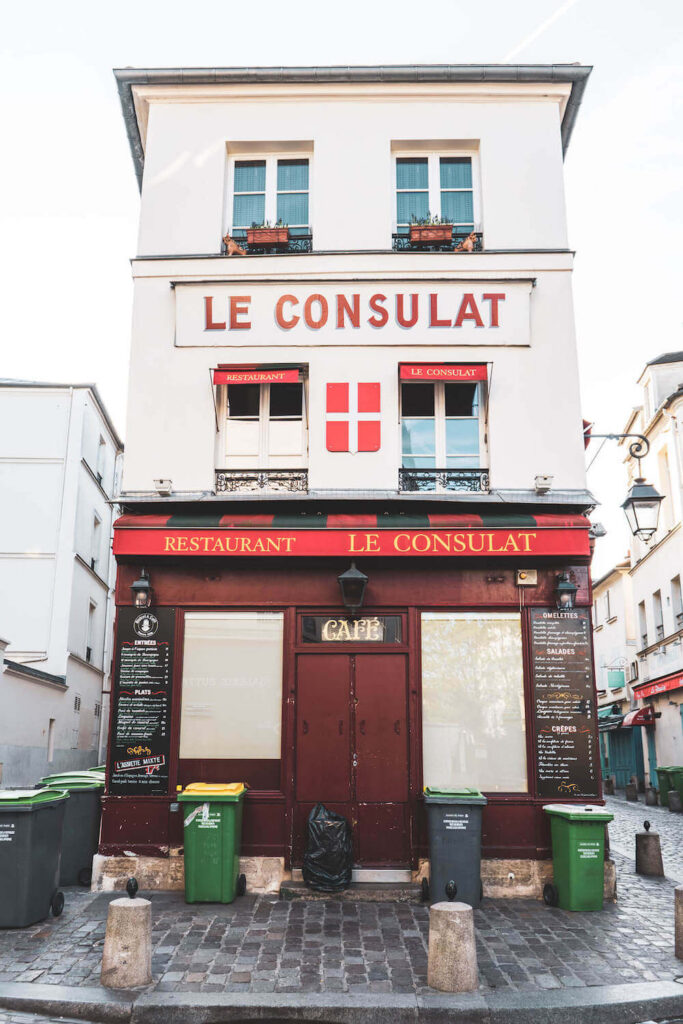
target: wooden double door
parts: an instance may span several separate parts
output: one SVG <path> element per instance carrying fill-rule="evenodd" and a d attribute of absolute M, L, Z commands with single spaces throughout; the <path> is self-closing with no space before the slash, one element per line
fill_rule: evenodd
<path fill-rule="evenodd" d="M 306 843 L 306 821 L 311 808 L 320 801 L 352 822 L 355 864 L 366 867 L 408 867 L 410 863 L 410 817 L 407 654 L 360 651 L 356 653 L 307 653 L 297 655 L 295 794 L 292 846 L 294 864 L 301 864 Z"/>

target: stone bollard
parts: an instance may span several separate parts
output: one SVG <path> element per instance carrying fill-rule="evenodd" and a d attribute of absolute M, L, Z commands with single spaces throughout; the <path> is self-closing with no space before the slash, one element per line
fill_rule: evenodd
<path fill-rule="evenodd" d="M 615 792 L 613 779 L 611 778 L 604 778 L 603 783 L 603 790 L 605 795 L 613 796 Z"/>
<path fill-rule="evenodd" d="M 675 905 L 674 909 L 675 919 L 675 954 L 676 958 L 683 960 L 683 885 L 678 885 L 674 891 Z"/>
<path fill-rule="evenodd" d="M 432 905 L 430 912 L 428 962 L 428 986 L 446 992 L 464 992 L 475 991 L 478 987 L 478 973 L 474 926 L 473 909 L 467 904 L 456 902 L 443 902 Z"/>
<path fill-rule="evenodd" d="M 152 984 L 151 961 L 151 901 L 136 896 L 138 886 L 134 878 L 129 880 L 126 886 L 129 896 L 114 900 L 109 905 L 101 969 L 101 985 L 115 989 L 127 989 Z"/>
<path fill-rule="evenodd" d="M 636 833 L 635 854 L 635 867 L 636 873 L 646 876 L 655 877 L 664 877 L 664 873 L 659 834 L 649 832 L 650 826 L 650 821 L 644 821 L 645 831 Z"/>
<path fill-rule="evenodd" d="M 669 790 L 668 797 L 668 803 L 669 811 L 679 813 L 683 810 L 683 803 L 680 794 L 675 790 Z"/>
<path fill-rule="evenodd" d="M 647 806 L 657 806 L 658 802 L 658 797 L 657 790 L 651 786 L 646 789 L 646 799 L 645 801 Z"/>
<path fill-rule="evenodd" d="M 632 802 L 637 802 L 638 800 L 637 785 L 631 783 L 627 783 L 625 789 L 626 800 Z"/>

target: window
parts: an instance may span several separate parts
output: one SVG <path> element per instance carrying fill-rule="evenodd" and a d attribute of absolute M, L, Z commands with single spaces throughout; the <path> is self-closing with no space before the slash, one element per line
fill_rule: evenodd
<path fill-rule="evenodd" d="M 249 383 L 227 385 L 225 443 L 226 468 L 291 468 L 307 465 L 307 439 L 304 384 L 300 383 Z"/>
<path fill-rule="evenodd" d="M 94 639 L 94 633 L 96 609 L 97 605 L 93 600 L 89 602 L 86 639 L 86 661 L 91 663 L 93 659 Z"/>
<path fill-rule="evenodd" d="M 254 224 L 260 225 L 267 221 L 273 224 L 280 221 L 289 227 L 292 236 L 309 234 L 309 158 L 279 158 L 272 156 L 262 159 L 252 160 L 235 160 L 233 164 L 232 216 L 231 235 L 237 239 L 246 237 L 246 230 Z"/>
<path fill-rule="evenodd" d="M 638 609 L 639 625 L 642 647 L 645 648 L 648 646 L 648 636 L 645 603 L 644 601 L 638 604 Z"/>
<path fill-rule="evenodd" d="M 521 624 L 518 612 L 431 612 L 422 614 L 422 675 L 423 785 L 445 787 L 474 786 L 489 792 L 527 792 L 526 746 Z"/>
<path fill-rule="evenodd" d="M 632 681 L 637 680 L 639 675 L 638 666 L 638 662 L 635 660 L 630 663 L 630 680 Z"/>
<path fill-rule="evenodd" d="M 78 694 L 74 694 L 74 712 L 80 715 L 81 705 L 81 696 Z"/>
<path fill-rule="evenodd" d="M 401 447 L 403 468 L 410 470 L 457 470 L 480 469 L 485 440 L 480 412 L 482 384 L 445 382 L 429 383 L 401 383 Z M 420 490 L 436 490 L 436 478 L 426 474 Z"/>
<path fill-rule="evenodd" d="M 664 636 L 663 614 L 661 594 L 659 590 L 653 593 L 653 612 L 655 631 L 655 636 L 656 640 L 661 640 Z"/>
<path fill-rule="evenodd" d="M 605 594 L 605 615 L 607 621 L 612 617 L 611 612 L 611 605 L 610 592 L 608 589 Z"/>
<path fill-rule="evenodd" d="M 91 541 L 91 553 L 90 566 L 93 571 L 97 571 L 97 567 L 99 562 L 101 542 L 101 520 L 97 513 L 94 513 L 93 518 Z"/>
<path fill-rule="evenodd" d="M 252 612 L 186 613 L 181 712 L 180 758 L 279 759 L 281 755 L 282 668 L 283 656 L 283 614 L 279 612 Z"/>
<path fill-rule="evenodd" d="M 442 222 L 452 224 L 456 235 L 466 235 L 473 231 L 476 220 L 471 156 L 447 156 L 435 154 L 420 156 L 402 156 L 396 158 L 396 221 L 399 235 L 409 233 L 411 221 L 437 216 Z"/>
<path fill-rule="evenodd" d="M 681 580 L 680 576 L 676 576 L 671 581 L 672 606 L 675 628 L 679 629 L 683 627 L 683 599 L 681 587 Z"/>
<path fill-rule="evenodd" d="M 55 718 L 50 718 L 49 720 L 47 742 L 47 762 L 52 763 L 54 759 L 55 731 Z"/>
<path fill-rule="evenodd" d="M 599 616 L 599 603 L 597 597 L 593 603 L 593 620 L 594 628 L 596 628 L 600 625 Z"/>
<path fill-rule="evenodd" d="M 106 453 L 105 441 L 104 437 L 100 435 L 99 438 L 96 459 L 96 475 L 98 483 L 102 484 L 104 473 L 104 469 Z"/>

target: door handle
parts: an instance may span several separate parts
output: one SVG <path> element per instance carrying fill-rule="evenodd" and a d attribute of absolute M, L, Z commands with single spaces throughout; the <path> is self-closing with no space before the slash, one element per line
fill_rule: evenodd
<path fill-rule="evenodd" d="M 394 726 L 394 730 L 397 735 L 401 735 L 401 726 L 400 719 L 395 721 Z"/>
<path fill-rule="evenodd" d="M 361 735 L 365 736 L 366 733 L 365 726 L 366 725 L 365 720 L 361 720 L 359 726 L 359 730 Z"/>
<path fill-rule="evenodd" d="M 308 722 L 305 720 L 303 720 L 302 725 L 302 732 L 305 736 L 308 733 L 309 729 Z"/>

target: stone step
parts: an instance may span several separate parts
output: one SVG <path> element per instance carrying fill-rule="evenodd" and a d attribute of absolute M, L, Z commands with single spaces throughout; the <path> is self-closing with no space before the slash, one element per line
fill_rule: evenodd
<path fill-rule="evenodd" d="M 282 884 L 279 893 L 281 899 L 288 900 L 300 899 L 309 900 L 326 900 L 333 899 L 351 901 L 422 903 L 422 890 L 419 884 L 403 882 L 353 882 L 348 889 L 335 893 L 320 892 L 309 888 L 303 881 L 290 881 Z"/>

